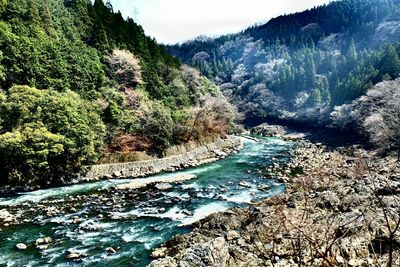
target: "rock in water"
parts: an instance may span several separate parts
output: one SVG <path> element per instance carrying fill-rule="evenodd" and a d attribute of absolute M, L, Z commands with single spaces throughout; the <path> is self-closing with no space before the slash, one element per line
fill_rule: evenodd
<path fill-rule="evenodd" d="M 105 251 L 110 254 L 115 254 L 118 252 L 112 247 L 108 247 L 108 249 L 107 247 Z"/>
<path fill-rule="evenodd" d="M 79 253 L 75 252 L 69 252 L 69 253 L 66 257 L 66 259 L 71 260 L 77 260 L 81 258 L 83 256 Z"/>
<path fill-rule="evenodd" d="M 23 243 L 18 243 L 16 246 L 17 249 L 20 250 L 26 250 L 27 249 L 27 245 L 26 245 Z"/>
<path fill-rule="evenodd" d="M 52 243 L 53 241 L 51 237 L 45 237 L 43 238 L 38 238 L 35 243 L 38 247 L 38 245 L 43 245 Z"/>
<path fill-rule="evenodd" d="M 155 188 L 159 190 L 168 190 L 173 188 L 173 186 L 171 184 L 167 183 L 159 183 L 155 185 Z"/>
<path fill-rule="evenodd" d="M 193 216 L 193 212 L 190 211 L 185 209 L 185 210 L 182 211 L 182 213 L 188 216 Z"/>
<path fill-rule="evenodd" d="M 0 219 L 4 219 L 12 216 L 7 210 L 3 209 L 1 210 L 0 211 Z"/>
<path fill-rule="evenodd" d="M 251 184 L 248 183 L 244 181 L 243 181 L 238 184 L 242 187 L 248 188 L 251 188 Z"/>

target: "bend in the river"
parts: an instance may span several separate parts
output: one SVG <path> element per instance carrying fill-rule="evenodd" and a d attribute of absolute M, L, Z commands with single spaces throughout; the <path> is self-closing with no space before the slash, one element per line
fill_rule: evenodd
<path fill-rule="evenodd" d="M 190 224 L 214 212 L 227 210 L 232 207 L 245 205 L 249 203 L 267 198 L 280 193 L 284 190 L 284 186 L 266 174 L 266 168 L 276 162 L 288 160 L 287 152 L 294 144 L 275 138 L 263 138 L 259 143 L 246 138 L 245 147 L 238 153 L 216 162 L 179 172 L 179 175 L 195 175 L 196 178 L 167 186 L 161 190 L 152 185 L 143 189 L 119 190 L 115 187 L 132 180 L 110 180 L 36 191 L 11 198 L 0 199 L 0 209 L 7 209 L 10 213 L 19 214 L 23 221 L 19 225 L 6 227 L 0 232 L 0 246 L 2 250 L 0 257 L 0 265 L 13 266 L 42 266 L 46 265 L 71 266 L 71 261 L 66 259 L 67 255 L 73 253 L 80 255 L 79 263 L 86 266 L 144 266 L 150 262 L 150 251 L 175 235 L 190 231 Z M 37 238 L 50 236 L 54 240 L 46 247 L 39 249 L 34 245 Z M 21 252 L 15 248 L 17 243 L 24 243 L 29 247 Z M 176 174 L 156 175 L 161 179 Z M 108 250 L 112 247 L 116 252 Z"/>

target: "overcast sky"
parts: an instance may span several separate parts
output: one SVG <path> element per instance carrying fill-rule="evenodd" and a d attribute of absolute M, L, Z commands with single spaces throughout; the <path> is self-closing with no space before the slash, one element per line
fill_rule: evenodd
<path fill-rule="evenodd" d="M 144 29 L 146 34 L 156 38 L 158 42 L 165 43 L 174 43 L 184 41 L 200 35 L 207 35 L 212 36 L 230 33 L 234 33 L 260 22 L 265 22 L 269 19 L 276 16 L 303 10 L 319 5 L 330 2 L 329 0 L 110 0 L 115 10 L 120 10 L 125 17 L 129 16 L 137 19 Z M 135 16 L 135 10 L 138 12 Z"/>

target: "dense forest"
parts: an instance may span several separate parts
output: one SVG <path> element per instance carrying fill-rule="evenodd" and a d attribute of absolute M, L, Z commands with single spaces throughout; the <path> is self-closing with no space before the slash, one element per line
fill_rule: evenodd
<path fill-rule="evenodd" d="M 200 37 L 194 40 L 172 46 L 167 46 L 167 50 L 184 62 L 193 66 L 220 85 L 223 92 L 246 116 L 247 120 L 271 118 L 285 121 L 315 125 L 325 125 L 333 123 L 331 113 L 335 107 L 348 103 L 362 96 L 377 83 L 397 78 L 400 74 L 400 26 L 400 0 L 341 0 L 298 13 L 280 16 L 271 20 L 266 24 L 252 27 L 240 33 L 214 38 Z"/>
<path fill-rule="evenodd" d="M 192 140 L 198 140 L 213 135 L 223 135 L 230 129 L 234 110 L 223 98 L 218 88 L 197 71 L 180 63 L 153 40 L 146 36 L 142 28 L 131 19 L 124 19 L 120 12 L 114 12 L 110 2 L 82 0 L 0 0 L 0 184 L 45 184 L 58 183 L 66 174 L 78 171 L 83 165 L 95 163 L 103 155 L 111 153 L 129 153 L 133 151 L 142 151 L 161 156 L 166 148 Z M 201 113 L 202 120 L 196 120 Z"/>

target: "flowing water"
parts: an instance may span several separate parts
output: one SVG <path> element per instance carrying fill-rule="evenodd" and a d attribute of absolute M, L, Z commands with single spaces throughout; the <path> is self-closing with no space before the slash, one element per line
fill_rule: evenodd
<path fill-rule="evenodd" d="M 294 145 L 275 138 L 265 138 L 257 143 L 246 138 L 244 150 L 219 161 L 179 172 L 183 174 L 194 174 L 197 178 L 181 183 L 173 184 L 173 188 L 160 191 L 150 187 L 145 189 L 123 192 L 113 189 L 116 185 L 129 182 L 131 180 L 111 180 L 36 191 L 9 198 L 0 198 L 0 210 L 5 208 L 13 212 L 24 214 L 25 224 L 3 228 L 0 234 L 0 266 L 146 266 L 151 260 L 150 251 L 175 235 L 190 232 L 190 224 L 214 212 L 227 210 L 232 207 L 244 206 L 254 201 L 264 199 L 280 193 L 284 190 L 284 186 L 272 178 L 266 178 L 266 168 L 275 162 L 288 160 L 287 151 Z M 35 246 L 35 239 L 47 236 L 52 237 L 53 243 L 47 248 L 39 251 Z M 71 252 L 87 254 L 78 263 L 66 259 L 66 255 Z M 28 250 L 20 251 L 15 249 L 16 243 L 26 243 Z M 114 247 L 118 253 L 112 254 L 106 252 L 107 247 Z M 177 173 L 157 175 L 160 179 Z M 58 207 L 62 211 L 52 213 Z"/>

